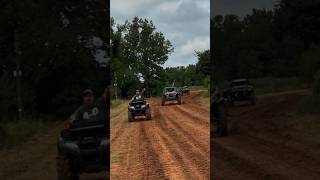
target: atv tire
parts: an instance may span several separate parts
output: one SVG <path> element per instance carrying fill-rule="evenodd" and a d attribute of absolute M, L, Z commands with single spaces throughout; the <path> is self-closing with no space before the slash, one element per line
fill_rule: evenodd
<path fill-rule="evenodd" d="M 147 120 L 151 120 L 152 116 L 151 118 L 151 112 L 150 108 L 147 108 L 146 113 L 146 118 Z"/>
<path fill-rule="evenodd" d="M 180 104 L 181 106 L 181 96 L 178 96 L 177 101 L 179 106 Z"/>
<path fill-rule="evenodd" d="M 80 175 L 79 173 L 74 166 L 74 165 L 71 160 L 60 154 L 59 155 L 57 158 L 57 170 L 58 180 L 78 180 L 80 179 Z"/>
<path fill-rule="evenodd" d="M 128 113 L 128 122 L 132 122 L 134 117 L 133 116 L 131 112 L 129 110 Z"/>

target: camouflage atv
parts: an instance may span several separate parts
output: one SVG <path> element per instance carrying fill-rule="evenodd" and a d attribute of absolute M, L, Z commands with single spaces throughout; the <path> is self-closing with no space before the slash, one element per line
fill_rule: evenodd
<path fill-rule="evenodd" d="M 100 111 L 104 116 L 94 116 L 89 119 L 77 119 L 73 121 L 66 121 L 64 129 L 60 133 L 57 144 L 57 149 L 58 153 L 57 160 L 57 172 L 58 180 L 79 180 L 82 173 L 95 173 L 105 171 L 109 171 L 110 167 L 109 151 L 110 147 L 109 136 L 109 127 L 107 119 L 107 113 L 105 107 L 101 108 L 96 107 L 91 110 L 96 112 Z"/>

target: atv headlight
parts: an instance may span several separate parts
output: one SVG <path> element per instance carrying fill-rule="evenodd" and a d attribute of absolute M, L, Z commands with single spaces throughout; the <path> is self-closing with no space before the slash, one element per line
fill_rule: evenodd
<path fill-rule="evenodd" d="M 141 105 L 141 108 L 146 108 L 146 105 Z"/>
<path fill-rule="evenodd" d="M 128 108 L 134 110 L 135 109 L 134 106 L 131 106 Z"/>

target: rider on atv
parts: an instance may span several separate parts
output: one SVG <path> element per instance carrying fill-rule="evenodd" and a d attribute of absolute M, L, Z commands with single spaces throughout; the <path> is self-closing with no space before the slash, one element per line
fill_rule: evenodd
<path fill-rule="evenodd" d="M 136 100 L 143 99 L 144 91 L 145 93 L 146 88 L 143 88 L 141 92 L 140 92 L 137 88 L 136 93 L 131 99 L 131 101 Z"/>

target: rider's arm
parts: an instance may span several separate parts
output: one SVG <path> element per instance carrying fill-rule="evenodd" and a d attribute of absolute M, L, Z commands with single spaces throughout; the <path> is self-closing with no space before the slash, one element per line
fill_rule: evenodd
<path fill-rule="evenodd" d="M 146 89 L 147 88 L 143 88 L 143 89 L 140 94 L 141 96 L 145 93 Z"/>

